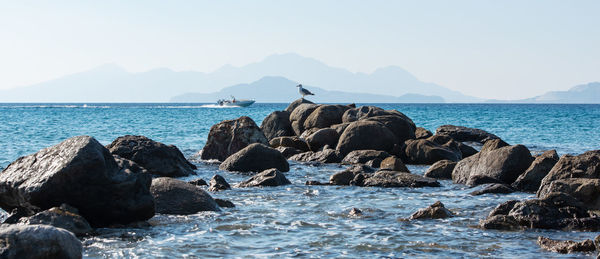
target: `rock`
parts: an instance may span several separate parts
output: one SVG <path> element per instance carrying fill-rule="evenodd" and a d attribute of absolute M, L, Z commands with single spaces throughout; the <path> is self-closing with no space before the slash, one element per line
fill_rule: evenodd
<path fill-rule="evenodd" d="M 370 117 L 363 120 L 366 121 L 372 121 L 381 123 L 385 126 L 396 136 L 398 143 L 401 143 L 409 139 L 415 139 L 415 126 L 412 120 L 405 116 L 395 115 L 381 115 L 379 116 Z"/>
<path fill-rule="evenodd" d="M 433 136 L 432 132 L 424 128 L 420 127 L 416 127 L 415 132 L 415 138 L 418 139 L 426 139 L 432 136 Z"/>
<path fill-rule="evenodd" d="M 22 157 L 13 162 L 0 173 L 0 207 L 6 211 L 19 207 L 33 208 L 37 211 L 45 210 L 66 203 L 79 209 L 81 215 L 89 221 L 92 226 L 99 227 L 115 224 L 122 224 L 149 219 L 154 215 L 154 202 L 149 191 L 151 180 L 151 175 L 131 161 L 113 156 L 108 150 L 92 137 L 86 136 L 81 136 L 68 139 L 55 146 L 43 149 L 34 154 Z"/>
<path fill-rule="evenodd" d="M 252 119 L 246 116 L 243 116 L 234 120 L 226 120 L 212 126 L 209 133 L 207 142 L 202 151 L 201 158 L 202 160 L 216 159 L 220 161 L 223 161 L 231 155 L 254 143 L 258 143 L 268 145 L 268 140 L 260 129 Z"/>
<path fill-rule="evenodd" d="M 220 211 L 220 210 L 216 202 L 210 195 L 200 188 L 196 186 L 180 180 L 166 177 L 152 179 L 152 185 L 150 189 L 156 203 L 156 212 L 163 214 L 188 215 L 203 211 Z"/>
<path fill-rule="evenodd" d="M 370 160 L 365 163 L 365 165 L 369 166 L 373 168 L 379 168 L 381 164 L 382 161 L 384 161 L 380 158 L 376 158 L 371 160 Z"/>
<path fill-rule="evenodd" d="M 387 152 L 383 151 L 373 150 L 354 150 L 347 154 L 342 161 L 342 164 L 347 164 L 345 165 L 354 164 L 363 164 L 369 161 L 377 158 L 382 159 L 384 159 L 390 156 Z"/>
<path fill-rule="evenodd" d="M 318 128 L 327 128 L 332 125 L 342 123 L 342 116 L 346 110 L 348 110 L 350 107 L 343 105 L 321 105 L 313 111 L 303 122 L 303 129 Z"/>
<path fill-rule="evenodd" d="M 566 254 L 564 253 L 585 252 L 592 252 L 596 250 L 596 248 L 593 241 L 589 239 L 579 242 L 569 240 L 565 241 L 561 241 L 555 240 L 541 236 L 539 236 L 537 241 L 538 245 L 544 249 L 554 252 L 561 253 Z"/>
<path fill-rule="evenodd" d="M 279 151 L 261 144 L 256 143 L 250 145 L 227 158 L 218 168 L 222 170 L 245 172 L 258 172 L 272 168 L 276 168 L 281 171 L 285 172 L 289 171 L 289 165 L 286 159 Z"/>
<path fill-rule="evenodd" d="M 306 141 L 311 151 L 316 152 L 318 151 L 326 145 L 331 146 L 336 146 L 340 135 L 334 129 L 328 128 L 324 128 L 318 130 L 306 138 Z"/>
<path fill-rule="evenodd" d="M 444 204 L 439 201 L 438 201 L 426 208 L 421 209 L 411 215 L 410 220 L 421 219 L 441 219 L 450 217 L 454 216 L 452 212 L 445 208 Z"/>
<path fill-rule="evenodd" d="M 322 183 L 318 181 L 312 180 L 308 180 L 310 181 L 306 181 L 305 184 L 306 185 L 330 185 L 327 183 Z"/>
<path fill-rule="evenodd" d="M 295 148 L 290 147 L 286 147 L 281 146 L 276 148 L 285 158 L 289 158 L 294 155 L 302 153 L 303 152 Z"/>
<path fill-rule="evenodd" d="M 348 122 L 345 122 L 347 123 L 342 123 L 333 125 L 328 128 L 334 129 L 340 136 L 342 134 L 347 127 L 352 123 Z"/>
<path fill-rule="evenodd" d="M 408 140 L 404 143 L 406 144 L 405 151 L 405 155 L 409 162 L 417 164 L 432 164 L 438 161 L 443 160 L 460 161 L 461 155 L 456 150 L 452 150 L 449 148 L 438 144 L 428 140 L 422 139 L 418 139 L 416 140 Z"/>
<path fill-rule="evenodd" d="M 398 141 L 396 136 L 383 124 L 375 121 L 356 121 L 349 125 L 342 134 L 337 145 L 336 149 L 344 156 L 354 150 L 365 150 L 370 149 L 384 151 L 390 151 L 393 149 L 394 145 Z"/>
<path fill-rule="evenodd" d="M 485 152 L 483 151 L 477 154 L 459 161 L 452 172 L 452 178 L 455 183 L 464 184 L 471 186 L 486 183 L 501 183 L 512 184 L 529 166 L 533 159 L 528 149 L 522 145 L 515 145 L 500 148 Z"/>
<path fill-rule="evenodd" d="M 284 137 L 278 137 L 274 138 L 269 142 L 270 146 L 274 148 L 283 147 L 289 147 L 297 149 L 303 151 L 301 152 L 309 151 L 310 149 L 308 145 L 304 140 L 300 138 L 295 136 L 291 136 L 291 137 L 286 136 Z"/>
<path fill-rule="evenodd" d="M 594 210 L 600 210 L 600 179 L 578 178 L 568 178 L 564 179 L 554 180 L 548 184 L 541 186 L 537 194 L 538 197 L 542 199 L 553 193 L 558 192 L 567 194 L 575 198 L 583 203 L 587 209 Z"/>
<path fill-rule="evenodd" d="M 458 147 L 462 155 L 462 158 L 465 158 L 474 155 L 479 152 L 474 148 L 468 145 L 458 142 Z"/>
<path fill-rule="evenodd" d="M 209 188 L 208 190 L 210 191 L 217 192 L 215 191 L 227 190 L 231 189 L 231 187 L 223 177 L 217 174 L 211 178 Z"/>
<path fill-rule="evenodd" d="M 540 189 L 544 186 L 549 184 L 554 180 L 570 178 L 589 178 L 600 179 L 600 150 L 595 150 L 586 152 L 577 156 L 563 155 L 546 176 L 541 180 Z"/>
<path fill-rule="evenodd" d="M 469 141 L 482 143 L 482 144 L 489 140 L 494 139 L 500 139 L 496 135 L 492 134 L 480 129 L 464 127 L 464 126 L 444 125 L 436 128 L 436 135 L 445 135 L 449 136 L 457 141 L 462 142 L 469 142 Z"/>
<path fill-rule="evenodd" d="M 512 185 L 517 190 L 528 192 L 536 192 L 539 188 L 542 180 L 550 171 L 554 165 L 558 162 L 559 158 L 555 150 L 550 150 L 535 158 L 535 159 L 530 166 L 524 173 L 520 175 L 517 179 Z"/>
<path fill-rule="evenodd" d="M 314 103 L 310 101 L 303 98 L 300 98 L 289 104 L 289 106 L 284 110 L 287 112 L 292 113 L 293 110 L 301 104 L 312 104 Z"/>
<path fill-rule="evenodd" d="M 166 145 L 162 143 L 154 141 L 144 136 L 125 135 L 116 139 L 110 144 L 107 147 L 111 153 L 135 162 L 153 174 L 161 176 L 174 177 L 194 175 L 196 166 L 188 161 L 177 147 L 173 145 Z"/>
<path fill-rule="evenodd" d="M 309 104 L 305 103 L 299 105 L 291 112 L 290 117 L 290 121 L 294 132 L 297 136 L 301 135 L 304 130 L 305 130 L 304 125 L 305 120 L 309 117 L 311 113 L 319 107 L 319 105 L 313 104 Z"/>
<path fill-rule="evenodd" d="M 480 222 L 480 227 L 484 229 L 510 230 L 518 230 L 522 228 L 514 217 L 509 216 L 505 215 L 493 215 L 495 216 L 491 216 Z"/>
<path fill-rule="evenodd" d="M 519 202 L 519 200 L 510 200 L 500 204 L 497 206 L 490 212 L 488 217 L 492 217 L 498 215 L 508 215 L 510 211 L 514 208 L 515 204 Z"/>
<path fill-rule="evenodd" d="M 226 208 L 234 208 L 235 206 L 233 202 L 227 200 L 221 199 L 215 199 L 215 201 L 218 205 L 219 207 Z"/>
<path fill-rule="evenodd" d="M 264 134 L 267 139 L 270 140 L 276 137 L 287 136 L 293 136 L 294 134 L 289 118 L 291 113 L 287 111 L 274 111 L 266 117 L 261 124 L 260 128 Z"/>
<path fill-rule="evenodd" d="M 271 169 L 265 170 L 238 184 L 237 187 L 246 187 L 267 186 L 277 186 L 286 185 L 291 183 L 278 169 Z"/>
<path fill-rule="evenodd" d="M 342 117 L 342 122 L 346 123 L 347 122 L 352 122 L 372 117 L 390 115 L 399 116 L 403 118 L 407 121 L 410 121 L 414 130 L 416 127 L 410 118 L 402 113 L 398 111 L 394 110 L 384 110 L 381 108 L 374 106 L 360 106 L 360 107 L 347 110 Z"/>
<path fill-rule="evenodd" d="M 342 171 L 338 172 L 334 174 L 330 177 L 329 184 L 334 185 L 350 185 L 352 181 L 358 174 L 371 174 L 375 171 L 372 168 L 364 165 L 354 165 Z"/>
<path fill-rule="evenodd" d="M 36 214 L 32 216 L 20 219 L 18 224 L 31 225 L 49 225 L 67 230 L 78 236 L 83 236 L 93 232 L 92 228 L 86 219 L 79 215 L 77 209 L 62 203 L 61 207 L 54 207 Z"/>
<path fill-rule="evenodd" d="M 406 166 L 401 159 L 394 156 L 390 156 L 386 158 L 381 161 L 380 166 L 380 170 L 384 170 L 397 171 L 410 173 L 409 169 Z"/>
<path fill-rule="evenodd" d="M 364 181 L 364 186 L 383 187 L 438 187 L 441 185 L 434 179 L 425 177 L 404 172 L 390 171 L 379 171 L 368 177 Z"/>
<path fill-rule="evenodd" d="M 516 190 L 514 189 L 510 186 L 506 184 L 502 184 L 496 183 L 494 184 L 489 184 L 481 189 L 471 192 L 470 194 L 475 196 L 490 193 L 495 193 L 506 194 L 515 192 Z"/>
<path fill-rule="evenodd" d="M 0 254 L 0 258 L 12 259 L 31 258 L 39 259 L 46 258 L 60 258 L 73 259 L 82 258 L 83 247 L 80 241 L 70 232 L 64 229 L 46 225 L 9 225 L 0 227 Z"/>
<path fill-rule="evenodd" d="M 193 180 L 187 182 L 189 183 L 197 186 L 206 186 L 208 185 L 206 181 L 202 179 L 197 179 Z"/>
<path fill-rule="evenodd" d="M 349 212 L 348 215 L 352 217 L 359 217 L 363 215 L 362 211 L 361 210 L 356 208 L 352 208 Z"/>
<path fill-rule="evenodd" d="M 342 159 L 340 155 L 336 150 L 330 149 L 323 149 L 322 151 L 314 152 L 310 151 L 291 156 L 289 159 L 292 160 L 302 162 L 309 162 L 332 163 L 340 163 Z"/>
<path fill-rule="evenodd" d="M 493 139 L 485 142 L 480 151 L 481 152 L 486 152 L 494 150 L 503 147 L 508 146 L 510 145 L 500 139 Z"/>
<path fill-rule="evenodd" d="M 18 207 L 13 209 L 2 223 L 5 224 L 13 224 L 17 223 L 20 219 L 24 217 L 28 217 L 34 215 L 36 212 L 32 209 L 36 209 L 34 207 L 30 208 L 24 207 Z"/>
<path fill-rule="evenodd" d="M 426 177 L 441 179 L 451 179 L 452 177 L 452 172 L 457 163 L 457 162 L 452 161 L 448 160 L 441 160 L 437 162 L 436 162 L 428 168 L 424 175 Z"/>

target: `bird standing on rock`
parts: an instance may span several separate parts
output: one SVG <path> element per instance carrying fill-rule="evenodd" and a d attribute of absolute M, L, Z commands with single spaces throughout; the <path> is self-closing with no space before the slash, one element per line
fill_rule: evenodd
<path fill-rule="evenodd" d="M 308 90 L 303 88 L 302 85 L 303 84 L 298 84 L 300 85 L 295 86 L 299 88 L 299 92 L 302 96 L 303 99 L 306 95 L 315 95 Z"/>

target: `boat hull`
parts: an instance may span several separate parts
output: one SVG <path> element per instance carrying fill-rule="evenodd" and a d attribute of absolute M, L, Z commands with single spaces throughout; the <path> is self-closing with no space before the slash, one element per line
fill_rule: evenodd
<path fill-rule="evenodd" d="M 220 106 L 235 107 L 247 107 L 251 105 L 256 102 L 253 100 L 238 100 L 235 102 L 225 102 L 219 105 L 222 105 Z"/>

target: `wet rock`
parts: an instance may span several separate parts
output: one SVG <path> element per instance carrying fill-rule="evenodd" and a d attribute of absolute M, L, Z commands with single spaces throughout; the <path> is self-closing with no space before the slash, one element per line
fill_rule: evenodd
<path fill-rule="evenodd" d="M 548 184 L 541 186 L 537 194 L 539 198 L 544 198 L 553 193 L 558 192 L 567 194 L 575 198 L 583 203 L 587 209 L 594 210 L 600 210 L 600 179 L 576 178 L 568 178 L 564 179 L 554 180 Z"/>
<path fill-rule="evenodd" d="M 450 217 L 454 216 L 452 212 L 445 208 L 444 204 L 439 201 L 438 201 L 426 208 L 421 209 L 411 215 L 410 220 L 421 219 L 441 219 Z"/>
<path fill-rule="evenodd" d="M 434 179 L 425 177 L 417 175 L 404 172 L 390 171 L 378 171 L 368 177 L 364 181 L 364 186 L 381 187 L 438 187 L 441 185 Z"/>
<path fill-rule="evenodd" d="M 252 119 L 246 116 L 243 116 L 234 120 L 226 120 L 212 126 L 210 130 L 206 144 L 202 150 L 201 159 L 205 160 L 216 159 L 220 161 L 223 161 L 231 155 L 241 150 L 251 144 L 256 143 L 267 145 L 269 144 L 268 140 L 260 129 Z"/>
<path fill-rule="evenodd" d="M 306 185 L 329 185 L 329 183 L 323 183 L 318 181 L 312 180 L 308 180 L 310 181 L 306 181 L 305 184 Z"/>
<path fill-rule="evenodd" d="M 384 170 L 397 171 L 410 173 L 409 169 L 406 166 L 401 159 L 394 156 L 390 156 L 386 158 L 381 161 L 380 166 L 380 170 Z"/>
<path fill-rule="evenodd" d="M 58 258 L 75 259 L 82 258 L 83 247 L 80 241 L 70 232 L 64 229 L 46 225 L 9 225 L 0 227 L 0 254 L 0 258 L 14 259 L 29 258 Z"/>
<path fill-rule="evenodd" d="M 563 241 L 555 240 L 541 236 L 539 236 L 537 241 L 538 245 L 544 249 L 554 252 L 561 253 L 566 254 L 564 253 L 587 252 L 591 252 L 596 250 L 596 248 L 593 241 L 588 239 L 580 242 L 577 242 L 569 240 Z"/>
<path fill-rule="evenodd" d="M 276 168 L 281 171 L 285 172 L 289 171 L 289 165 L 286 159 L 279 151 L 261 144 L 256 143 L 250 145 L 227 158 L 218 168 L 222 170 L 245 172 L 258 172 L 272 168 Z"/>
<path fill-rule="evenodd" d="M 206 186 L 208 185 L 206 181 L 202 179 L 198 178 L 200 179 L 196 179 L 194 180 L 188 181 L 188 183 L 198 186 Z"/>
<path fill-rule="evenodd" d="M 34 154 L 22 157 L 13 162 L 0 173 L 0 205 L 6 212 L 19 207 L 34 208 L 38 211 L 49 209 L 67 203 L 79 209 L 81 215 L 89 221 L 92 226 L 99 227 L 117 223 L 125 224 L 131 222 L 149 219 L 154 215 L 154 202 L 149 191 L 151 180 L 151 175 L 131 161 L 113 156 L 108 150 L 93 138 L 88 136 L 81 136 L 68 139 L 55 146 L 43 149 Z"/>
<path fill-rule="evenodd" d="M 488 217 L 491 217 L 497 215 L 508 215 L 510 211 L 514 208 L 515 204 L 519 202 L 519 200 L 510 200 L 500 204 L 497 206 L 490 212 Z"/>
<path fill-rule="evenodd" d="M 405 142 L 406 146 L 404 151 L 406 157 L 410 163 L 421 164 L 432 164 L 438 161 L 443 160 L 460 161 L 461 155 L 456 151 L 428 140 L 422 139 L 417 140 L 409 140 Z"/>
<path fill-rule="evenodd" d="M 228 200 L 220 199 L 215 199 L 215 201 L 218 205 L 219 207 L 226 208 L 233 208 L 235 207 L 234 203 Z"/>
<path fill-rule="evenodd" d="M 401 143 L 409 139 L 415 139 L 415 130 L 416 128 L 412 120 L 405 116 L 395 115 L 382 115 L 378 116 L 370 117 L 363 120 L 366 121 L 370 121 L 382 123 L 386 127 L 396 136 L 398 143 Z"/>
<path fill-rule="evenodd" d="M 315 104 L 309 104 L 305 103 L 299 105 L 291 112 L 290 117 L 290 121 L 295 135 L 299 136 L 305 131 L 304 124 L 305 120 L 309 117 L 311 113 L 319 107 L 319 105 Z"/>
<path fill-rule="evenodd" d="M 493 215 L 495 216 L 491 216 L 480 222 L 480 227 L 484 229 L 510 230 L 518 230 L 524 228 L 520 226 L 520 225 L 514 217 L 506 215 Z"/>
<path fill-rule="evenodd" d="M 322 151 L 314 152 L 310 151 L 291 156 L 289 159 L 292 160 L 302 162 L 309 162 L 332 163 L 340 163 L 342 159 L 340 155 L 336 150 L 330 149 L 323 149 Z"/>
<path fill-rule="evenodd" d="M 276 169 L 269 169 L 259 173 L 244 181 L 238 184 L 237 187 L 246 187 L 267 186 L 277 186 L 286 185 L 291 183 L 285 176 L 285 175 Z"/>
<path fill-rule="evenodd" d="M 281 146 L 276 148 L 285 158 L 289 158 L 294 155 L 302 153 L 302 151 L 295 148 L 289 147 L 285 147 Z"/>
<path fill-rule="evenodd" d="M 156 212 L 163 214 L 188 215 L 203 211 L 220 211 L 220 210 L 216 202 L 210 195 L 200 188 L 196 186 L 180 180 L 166 177 L 154 178 L 150 189 L 156 203 Z"/>
<path fill-rule="evenodd" d="M 304 129 L 317 128 L 327 128 L 332 125 L 342 123 L 342 116 L 346 110 L 348 110 L 350 107 L 343 105 L 321 105 L 313 111 L 306 119 L 303 124 Z"/>
<path fill-rule="evenodd" d="M 540 189 L 554 181 L 559 179 L 574 178 L 587 178 L 600 179 L 600 150 L 595 150 L 586 152 L 577 156 L 563 155 L 546 176 L 541 180 Z"/>
<path fill-rule="evenodd" d="M 383 151 L 373 150 L 354 150 L 347 154 L 342 161 L 342 164 L 347 164 L 345 165 L 354 164 L 363 164 L 369 161 L 377 158 L 382 159 L 384 159 L 390 156 L 387 152 Z"/>
<path fill-rule="evenodd" d="M 529 167 L 533 159 L 528 149 L 522 145 L 516 145 L 514 146 L 508 146 L 484 152 L 484 151 L 472 156 L 459 161 L 452 172 L 452 178 L 455 183 L 464 184 L 471 186 L 486 183 L 492 183 L 496 182 L 510 184 Z"/>
<path fill-rule="evenodd" d="M 223 177 L 217 174 L 218 175 L 215 175 L 211 178 L 209 188 L 208 190 L 211 191 L 215 192 L 218 191 L 227 190 L 231 189 L 231 187 Z"/>
<path fill-rule="evenodd" d="M 429 167 L 427 171 L 425 172 L 424 176 L 432 178 L 443 179 L 451 179 L 452 177 L 452 172 L 457 163 L 457 162 L 452 161 L 448 160 L 440 160 Z"/>
<path fill-rule="evenodd" d="M 370 149 L 384 151 L 390 151 L 393 149 L 394 145 L 398 141 L 396 136 L 383 124 L 375 121 L 356 121 L 349 125 L 342 134 L 337 145 L 336 149 L 344 156 L 354 150 L 366 150 Z"/>
<path fill-rule="evenodd" d="M 362 211 L 361 210 L 356 208 L 352 208 L 349 212 L 348 215 L 352 217 L 359 217 L 363 215 Z"/>
<path fill-rule="evenodd" d="M 471 192 L 470 194 L 475 196 L 489 193 L 493 193 L 506 194 L 515 192 L 517 190 L 513 189 L 510 185 L 504 184 L 495 183 L 493 184 L 489 184 L 478 190 Z"/>
<path fill-rule="evenodd" d="M 34 211 L 35 207 L 31 208 L 23 207 L 17 207 L 10 211 L 8 217 L 1 223 L 6 224 L 14 224 L 18 222 L 21 218 L 31 216 L 35 214 L 36 212 Z"/>
<path fill-rule="evenodd" d="M 336 146 L 339 138 L 339 134 L 333 129 L 328 128 L 324 128 L 318 130 L 306 138 L 306 141 L 311 151 L 316 152 L 318 151 L 326 145 L 331 146 Z"/>
<path fill-rule="evenodd" d="M 374 169 L 368 166 L 364 165 L 354 165 L 342 171 L 335 173 L 330 177 L 329 184 L 334 185 L 350 185 L 351 181 L 359 174 L 372 174 L 374 171 Z"/>
<path fill-rule="evenodd" d="M 298 137 L 294 136 L 289 137 L 285 136 L 287 137 L 278 137 L 274 138 L 269 142 L 270 146 L 274 148 L 283 147 L 289 147 L 297 149 L 302 151 L 303 152 L 311 150 L 310 149 L 306 141 Z"/>
<path fill-rule="evenodd" d="M 424 128 L 420 127 L 416 127 L 415 134 L 415 138 L 418 139 L 426 139 L 432 136 L 433 136 L 432 132 Z"/>
<path fill-rule="evenodd" d="M 261 124 L 260 128 L 264 134 L 267 139 L 270 140 L 276 137 L 287 136 L 293 136 L 294 132 L 291 126 L 291 123 L 289 119 L 291 113 L 287 111 L 274 111 L 266 117 Z"/>
<path fill-rule="evenodd" d="M 464 127 L 464 126 L 444 125 L 436 128 L 436 135 L 445 135 L 449 136 L 457 141 L 462 142 L 471 142 L 469 141 L 475 142 L 484 143 L 489 140 L 496 139 L 500 139 L 496 135 L 492 134 L 480 129 Z"/>
<path fill-rule="evenodd" d="M 161 176 L 173 177 L 186 176 L 195 174 L 194 170 L 197 169 L 195 165 L 186 160 L 184 156 L 176 146 L 172 145 L 166 145 L 162 143 L 154 141 L 144 136 L 125 135 L 117 138 L 110 144 L 106 146 L 111 153 L 135 162 L 153 174 Z"/>
<path fill-rule="evenodd" d="M 312 104 L 314 103 L 310 101 L 303 98 L 300 98 L 289 104 L 285 111 L 290 113 L 297 107 L 301 104 Z"/>
<path fill-rule="evenodd" d="M 79 215 L 77 209 L 62 203 L 61 207 L 54 207 L 36 214 L 32 216 L 20 219 L 18 224 L 31 225 L 49 225 L 67 230 L 78 236 L 83 236 L 93 232 L 92 228 L 85 218 Z"/>

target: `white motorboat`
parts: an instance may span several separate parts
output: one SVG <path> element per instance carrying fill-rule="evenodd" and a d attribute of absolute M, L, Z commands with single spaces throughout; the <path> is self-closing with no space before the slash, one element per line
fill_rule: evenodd
<path fill-rule="evenodd" d="M 239 100 L 232 96 L 231 95 L 232 99 L 231 100 L 227 100 L 223 99 L 217 101 L 217 105 L 221 106 L 240 107 L 247 107 L 255 103 L 255 100 L 239 99 Z"/>

